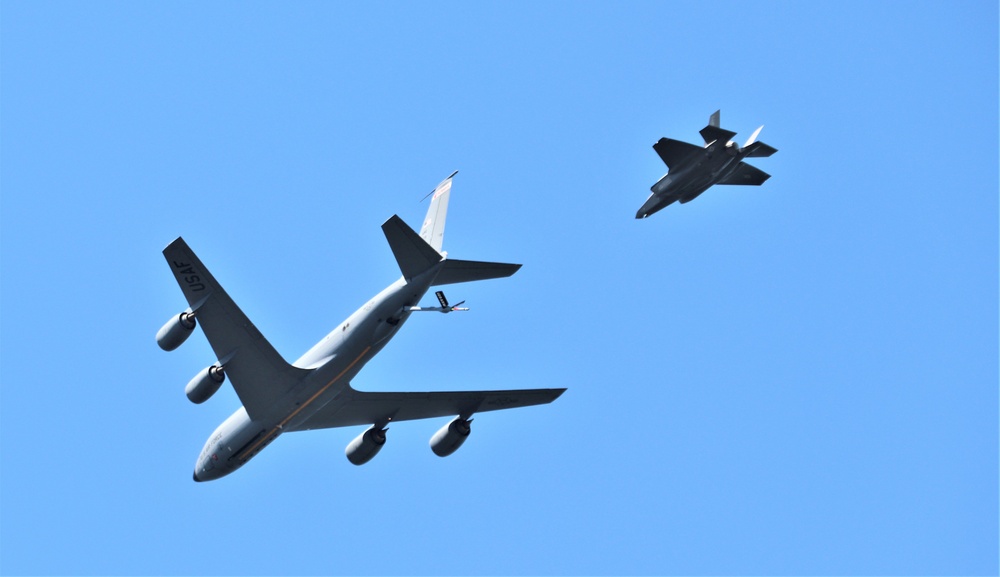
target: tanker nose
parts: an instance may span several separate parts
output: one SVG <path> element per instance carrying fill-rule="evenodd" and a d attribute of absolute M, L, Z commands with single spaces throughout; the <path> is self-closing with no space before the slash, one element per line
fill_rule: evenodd
<path fill-rule="evenodd" d="M 196 470 L 193 474 L 193 480 L 196 482 L 201 482 L 201 481 L 198 477 L 197 472 Z"/>

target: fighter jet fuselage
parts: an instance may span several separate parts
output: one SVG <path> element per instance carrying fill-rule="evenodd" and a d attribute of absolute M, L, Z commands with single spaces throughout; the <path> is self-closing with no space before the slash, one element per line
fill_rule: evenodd
<path fill-rule="evenodd" d="M 769 156 L 777 150 L 755 139 L 762 127 L 757 129 L 743 147 L 730 140 L 736 133 L 719 128 L 719 111 L 711 116 L 709 125 L 700 131 L 705 141 L 705 147 L 662 137 L 653 147 L 668 167 L 668 172 L 651 187 L 651 195 L 636 214 L 636 219 L 643 219 L 675 202 L 686 203 L 696 198 L 714 184 L 730 184 L 759 185 L 768 179 L 769 175 L 743 162 L 744 158 Z"/>
<path fill-rule="evenodd" d="M 714 184 L 729 175 L 739 164 L 743 157 L 741 153 L 736 151 L 731 147 L 724 147 L 725 151 L 720 155 L 717 142 L 705 147 L 705 153 L 698 158 L 676 170 L 665 175 L 650 189 L 653 193 L 684 203 L 694 199 Z"/>

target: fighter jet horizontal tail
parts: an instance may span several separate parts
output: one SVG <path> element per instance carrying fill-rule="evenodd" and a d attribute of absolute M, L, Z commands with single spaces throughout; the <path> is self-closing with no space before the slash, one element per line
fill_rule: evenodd
<path fill-rule="evenodd" d="M 769 157 L 778 151 L 778 150 L 762 142 L 755 142 L 744 148 L 747 157 Z"/>

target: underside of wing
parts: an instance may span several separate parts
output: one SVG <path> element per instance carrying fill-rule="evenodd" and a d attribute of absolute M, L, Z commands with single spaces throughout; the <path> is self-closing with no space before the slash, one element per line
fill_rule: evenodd
<path fill-rule="evenodd" d="M 740 162 L 736 169 L 724 179 L 719 181 L 717 184 L 739 185 L 760 185 L 768 179 L 770 175 L 754 167 L 743 162 Z"/>
<path fill-rule="evenodd" d="M 669 170 L 703 150 L 700 146 L 676 140 L 666 138 L 662 138 L 652 146 Z"/>
<path fill-rule="evenodd" d="M 182 238 L 178 238 L 162 251 L 211 346 L 251 419 L 258 418 L 270 409 L 279 398 L 306 375 L 309 371 L 294 367 L 285 361 L 235 303 Z"/>
<path fill-rule="evenodd" d="M 517 390 L 408 393 L 374 392 L 359 391 L 348 386 L 347 390 L 336 400 L 329 404 L 301 425 L 290 429 L 295 431 L 376 424 L 383 426 L 392 422 L 452 416 L 461 416 L 466 419 L 477 413 L 551 403 L 563 393 L 566 389 L 539 389 Z"/>

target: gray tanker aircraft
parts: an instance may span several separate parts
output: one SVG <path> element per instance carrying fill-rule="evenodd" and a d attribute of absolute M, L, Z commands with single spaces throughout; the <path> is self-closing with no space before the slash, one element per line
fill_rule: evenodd
<path fill-rule="evenodd" d="M 736 133 L 720 128 L 720 110 L 710 116 L 709 125 L 700 131 L 705 143 L 704 147 L 663 137 L 653 147 L 668 168 L 668 173 L 650 188 L 652 193 L 636 214 L 636 219 L 643 219 L 677 201 L 683 204 L 695 199 L 714 184 L 745 185 L 761 185 L 770 175 L 744 162 L 745 157 L 767 157 L 778 151 L 774 148 L 756 140 L 763 126 L 759 127 L 742 147 L 730 140 Z"/>
<path fill-rule="evenodd" d="M 345 453 L 351 464 L 362 465 L 374 457 L 386 443 L 386 427 L 392 422 L 453 416 L 429 441 L 434 454 L 445 457 L 457 450 L 470 434 L 470 423 L 474 413 L 551 403 L 566 389 L 541 389 L 445 392 L 362 392 L 350 385 L 361 369 L 384 348 L 413 312 L 430 311 L 445 313 L 469 309 L 449 304 L 442 291 L 435 292 L 440 306 L 422 307 L 417 304 L 432 286 L 512 276 L 522 265 L 450 259 L 441 249 L 453 173 L 434 189 L 432 201 L 419 235 L 395 215 L 381 226 L 403 276 L 372 298 L 295 362 L 288 364 L 233 301 L 181 237 L 171 243 L 162 251 L 190 307 L 169 320 L 156 335 L 159 346 L 167 351 L 178 348 L 200 323 L 218 361 L 199 372 L 185 388 L 189 400 L 200 404 L 216 393 L 227 375 L 243 405 L 211 434 L 195 464 L 194 481 L 214 480 L 234 472 L 285 432 L 364 425 L 369 428 L 348 444 Z"/>

